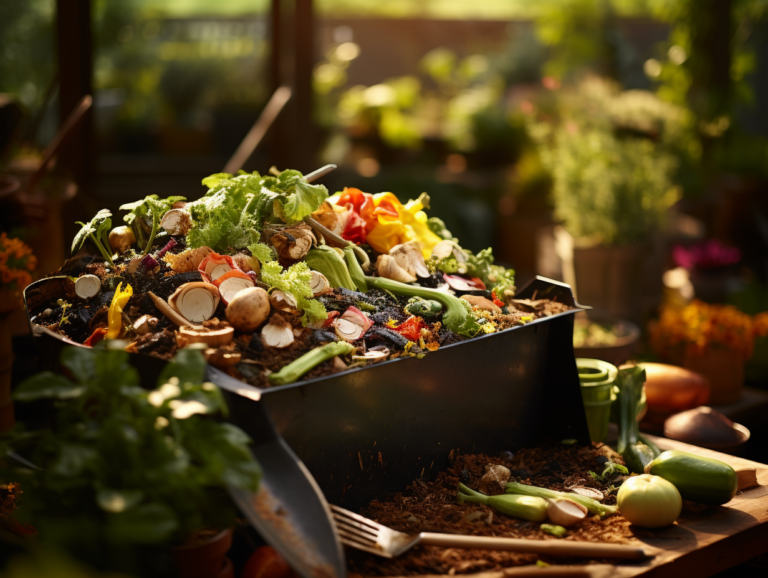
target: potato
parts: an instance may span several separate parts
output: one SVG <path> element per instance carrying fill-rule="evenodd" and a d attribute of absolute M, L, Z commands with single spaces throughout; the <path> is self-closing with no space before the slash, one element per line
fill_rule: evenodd
<path fill-rule="evenodd" d="M 237 293 L 227 307 L 225 311 L 228 322 L 237 330 L 245 332 L 253 332 L 259 326 L 267 320 L 270 312 L 270 305 L 268 293 L 263 289 L 254 287 L 245 289 Z"/>

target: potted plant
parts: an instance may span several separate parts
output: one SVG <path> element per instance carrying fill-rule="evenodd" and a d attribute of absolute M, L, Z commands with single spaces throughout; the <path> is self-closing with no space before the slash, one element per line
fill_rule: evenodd
<path fill-rule="evenodd" d="M 574 283 L 580 302 L 593 306 L 597 314 L 616 316 L 637 321 L 654 303 L 643 303 L 650 294 L 655 302 L 661 295 L 661 278 L 664 256 L 659 237 L 669 211 L 679 197 L 679 189 L 673 185 L 673 175 L 678 162 L 668 142 L 680 133 L 680 113 L 676 108 L 661 102 L 652 94 L 640 91 L 620 91 L 603 81 L 592 79 L 583 83 L 576 92 L 563 92 L 555 111 L 556 117 L 534 122 L 532 129 L 541 146 L 542 155 L 552 174 L 555 213 L 572 240 L 572 279 L 564 272 L 567 281 Z"/>
<path fill-rule="evenodd" d="M 0 432 L 9 430 L 14 422 L 13 404 L 10 397 L 11 375 L 13 360 L 12 337 L 12 324 L 11 314 L 20 308 L 22 303 L 21 292 L 32 280 L 31 273 L 37 265 L 37 259 L 32 253 L 32 249 L 18 238 L 9 238 L 6 233 L 0 233 Z"/>
<path fill-rule="evenodd" d="M 228 411 L 219 390 L 211 383 L 203 383 L 205 361 L 198 351 L 181 350 L 159 377 L 155 390 L 141 389 L 137 371 L 129 364 L 127 352 L 72 347 L 63 350 L 61 361 L 71 378 L 45 371 L 23 382 L 13 394 L 17 401 L 49 400 L 53 401 L 55 421 L 50 429 L 26 432 L 19 425 L 13 432 L 0 437 L 0 480 L 17 480 L 24 488 L 24 499 L 17 516 L 21 522 L 32 522 L 46 548 L 60 549 L 99 568 L 147 576 L 169 573 L 170 546 L 181 546 L 174 553 L 179 569 L 192 566 L 198 576 L 219 576 L 237 512 L 226 491 L 227 486 L 256 491 L 261 472 L 248 447 L 249 437 L 233 425 L 212 420 L 210 414 Z M 6 457 L 13 450 L 41 468 L 33 471 Z M 189 560 L 202 549 L 203 559 Z"/>
<path fill-rule="evenodd" d="M 658 321 L 650 324 L 650 343 L 655 353 L 665 361 L 679 365 L 705 376 L 710 382 L 710 402 L 714 404 L 726 404 L 738 401 L 742 393 L 744 381 L 744 363 L 752 356 L 755 338 L 768 334 L 768 312 L 752 317 L 741 312 L 733 306 L 708 304 L 698 300 L 694 300 L 684 307 L 663 307 Z"/>

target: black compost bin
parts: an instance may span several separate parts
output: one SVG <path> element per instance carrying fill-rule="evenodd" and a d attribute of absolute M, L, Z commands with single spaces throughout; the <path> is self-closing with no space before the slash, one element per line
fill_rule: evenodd
<path fill-rule="evenodd" d="M 384 499 L 388 493 L 402 490 L 417 477 L 431 478 L 448 465 L 450 458 L 458 453 L 479 452 L 493 454 L 534 444 L 570 439 L 584 445 L 590 442 L 572 346 L 574 314 L 579 310 L 569 286 L 539 276 L 518 292 L 518 298 L 550 298 L 577 308 L 573 310 L 533 321 L 527 325 L 446 346 L 421 358 L 398 359 L 326 377 L 258 391 L 278 431 L 311 472 L 329 501 L 355 510 L 375 498 Z M 248 404 L 239 403 L 235 394 L 227 393 L 231 420 L 247 430 L 250 419 Z M 58 359 L 51 350 L 65 342 L 37 331 L 48 358 Z M 242 383 L 215 369 L 211 373 L 223 387 L 229 381 L 243 387 Z M 30 318 L 43 300 L 36 300 L 34 290 L 26 296 Z"/>

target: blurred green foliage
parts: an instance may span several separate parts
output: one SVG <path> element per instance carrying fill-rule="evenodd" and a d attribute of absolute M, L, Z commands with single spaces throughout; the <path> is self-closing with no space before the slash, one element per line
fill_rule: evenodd
<path fill-rule="evenodd" d="M 668 209 L 679 199 L 680 189 L 674 185 L 673 176 L 678 163 L 676 152 L 685 134 L 685 110 L 660 100 L 652 94 L 644 91 L 621 91 L 614 85 L 596 77 L 581 81 L 577 89 L 564 91 L 560 94 L 554 111 L 540 112 L 531 120 L 531 130 L 540 144 L 541 155 L 554 180 L 553 197 L 557 216 L 564 221 L 566 229 L 582 244 L 622 245 L 644 241 L 653 233 L 662 228 Z"/>
<path fill-rule="evenodd" d="M 0 479 L 17 481 L 24 492 L 15 518 L 36 528 L 41 542 L 50 548 L 59 549 L 98 568 L 142 573 L 161 562 L 170 543 L 182 543 L 194 532 L 203 529 L 223 529 L 233 525 L 237 512 L 226 491 L 227 486 L 256 491 L 262 474 L 249 449 L 250 438 L 234 425 L 214 421 L 206 416 L 228 411 L 219 390 L 212 384 L 203 382 L 206 362 L 199 351 L 181 350 L 164 369 L 154 390 L 141 389 L 137 370 L 129 364 L 126 351 L 70 347 L 62 350 L 61 361 L 73 379 L 50 372 L 39 373 L 20 384 L 13 394 L 16 402 L 48 401 L 53 404 L 55 421 L 51 428 L 27 432 L 21 425 L 0 437 Z M 13 450 L 42 469 L 34 470 L 22 466 L 7 456 Z"/>

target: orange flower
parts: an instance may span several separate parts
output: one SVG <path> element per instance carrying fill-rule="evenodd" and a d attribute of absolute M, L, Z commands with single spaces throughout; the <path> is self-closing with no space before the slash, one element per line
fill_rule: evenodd
<path fill-rule="evenodd" d="M 768 313 L 759 315 L 754 319 L 732 306 L 708 304 L 695 300 L 683 308 L 666 307 L 662 309 L 659 320 L 649 326 L 651 345 L 655 352 L 666 359 L 685 352 L 696 355 L 704 355 L 713 347 L 721 347 L 739 352 L 745 360 L 752 356 L 755 336 L 768 334 Z"/>
<path fill-rule="evenodd" d="M 1 289 L 5 289 L 20 295 L 20 291 L 30 284 L 32 280 L 30 273 L 37 265 L 37 259 L 32 253 L 32 249 L 21 240 L 14 238 L 9 238 L 6 233 L 0 233 L 0 279 L 2 283 Z"/>

